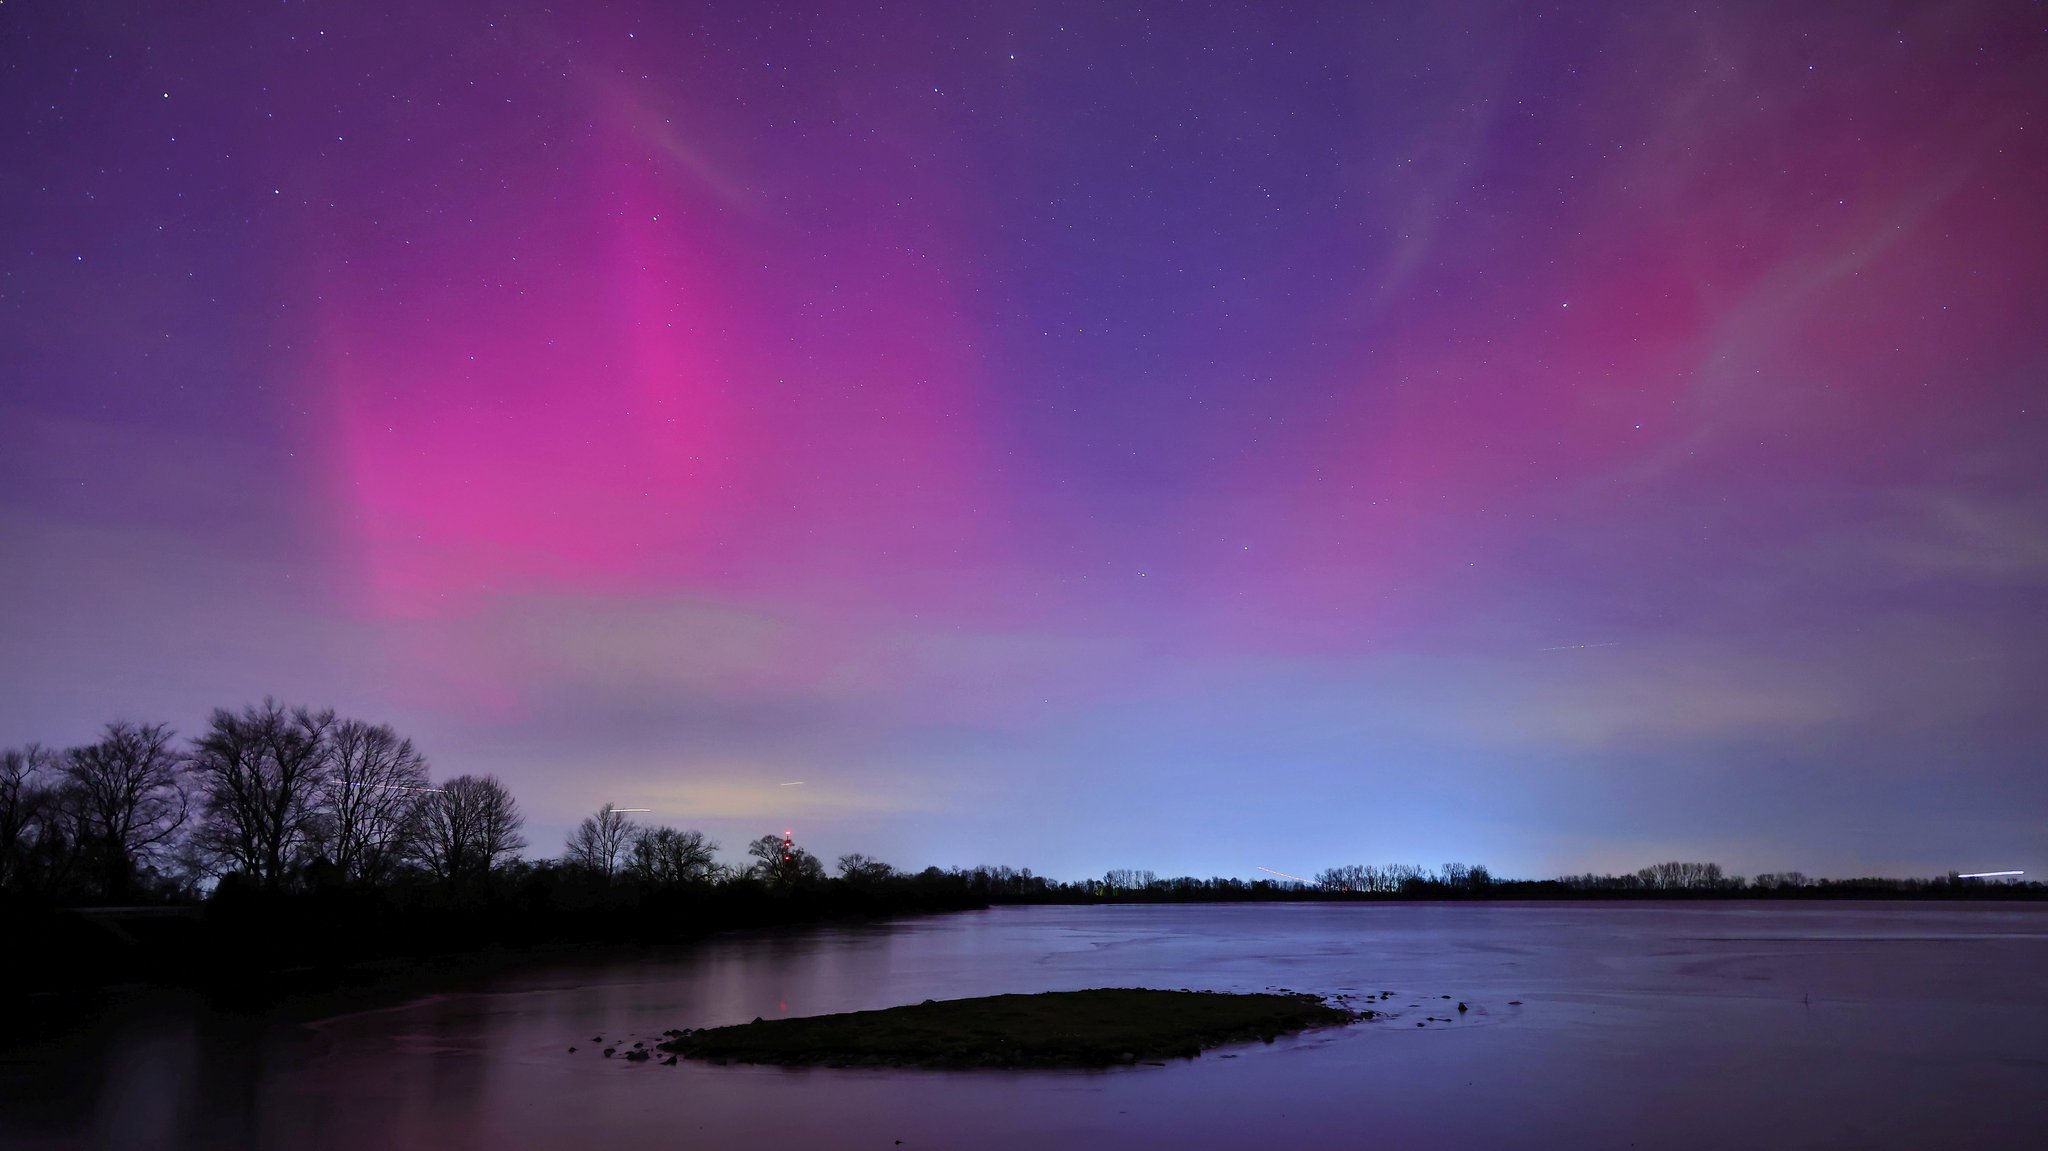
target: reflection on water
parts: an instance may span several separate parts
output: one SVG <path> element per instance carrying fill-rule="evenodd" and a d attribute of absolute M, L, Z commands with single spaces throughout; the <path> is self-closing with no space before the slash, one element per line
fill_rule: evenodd
<path fill-rule="evenodd" d="M 895 923 L 721 938 L 686 951 L 555 964 L 462 979 L 438 993 L 315 1020 L 218 1014 L 189 994 L 131 996 L 79 1034 L 0 1069 L 0 1147 L 573 1149 L 635 1142 L 721 1149 L 764 1140 L 803 1147 L 1234 1147 L 1278 1145 L 1437 1147 L 2042 1147 L 2048 1109 L 2048 907 L 1897 905 L 1404 905 L 1018 908 Z M 929 999 L 1095 985 L 1370 993 L 1401 1018 L 1155 1067 L 1089 1073 L 925 1072 L 629 1064 L 598 1049 L 653 1041 L 663 1029 L 878 1007 Z"/>

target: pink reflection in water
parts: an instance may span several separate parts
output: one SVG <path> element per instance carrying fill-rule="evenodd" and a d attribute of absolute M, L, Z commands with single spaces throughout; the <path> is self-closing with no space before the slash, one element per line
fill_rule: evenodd
<path fill-rule="evenodd" d="M 2029 1147 L 2048 1121 L 2048 1068 L 2038 1056 L 2048 997 L 2037 975 L 2048 955 L 2048 909 L 1895 905 L 1697 908 L 1640 904 L 1616 907 L 1386 905 L 1337 907 L 1019 908 L 886 925 L 728 938 L 657 957 L 571 964 L 479 979 L 451 992 L 304 1026 L 219 1019 L 187 1001 L 111 1022 L 89 1042 L 99 1063 L 38 1095 L 53 1066 L 10 1078 L 4 1126 L 10 1146 L 236 1147 L 557 1148 L 680 1139 L 697 1146 L 733 1146 L 765 1139 L 821 1147 L 894 1146 L 1063 1147 L 1318 1145 L 1668 1147 L 1847 1145 Z M 672 1027 L 738 1022 L 773 1011 L 828 1012 L 966 995 L 1107 985 L 1313 990 L 1373 997 L 1397 1018 L 1171 1064 L 1102 1073 L 937 1073 L 627 1064 L 588 1045 L 591 1035 L 625 1050 Z"/>

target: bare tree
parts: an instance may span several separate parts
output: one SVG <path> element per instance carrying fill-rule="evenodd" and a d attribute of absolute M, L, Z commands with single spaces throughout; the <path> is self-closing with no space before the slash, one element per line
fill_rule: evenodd
<path fill-rule="evenodd" d="M 714 855 L 719 845 L 709 841 L 698 830 L 682 831 L 672 827 L 664 826 L 641 830 L 634 839 L 629 867 L 634 876 L 646 882 L 667 887 L 707 882 L 714 877 Z"/>
<path fill-rule="evenodd" d="M 0 889 L 27 889 L 46 877 L 47 865 L 54 850 L 67 862 L 72 853 L 60 803 L 61 759 L 54 751 L 32 742 L 23 748 L 0 751 Z"/>
<path fill-rule="evenodd" d="M 9 748 L 0 752 L 0 889 L 19 886 L 27 849 L 34 841 L 46 794 L 46 754 L 37 743 L 22 749 Z"/>
<path fill-rule="evenodd" d="M 1637 876 L 1644 887 L 1660 890 L 1709 890 L 1725 886 L 1722 870 L 1717 863 L 1676 861 L 1655 864 L 1639 870 Z"/>
<path fill-rule="evenodd" d="M 799 883 L 824 879 L 823 863 L 805 849 L 794 845 L 785 837 L 766 835 L 750 843 L 747 852 L 757 862 L 749 868 L 750 875 L 780 887 L 790 887 Z"/>
<path fill-rule="evenodd" d="M 327 817 L 325 850 L 344 878 L 353 881 L 378 882 L 388 878 L 401 861 L 411 853 L 411 839 L 417 834 L 422 804 L 431 796 L 426 760 L 408 739 L 400 738 L 391 727 L 351 719 L 338 722 L 329 730 L 330 768 L 316 802 Z"/>
<path fill-rule="evenodd" d="M 519 831 L 525 820 L 510 792 L 495 777 L 463 775 L 446 781 L 422 804 L 418 850 L 421 861 L 438 879 L 453 880 L 485 874 L 505 858 L 527 846 Z"/>
<path fill-rule="evenodd" d="M 1410 884 L 1420 884 L 1428 879 L 1427 869 L 1415 864 L 1390 864 L 1383 867 L 1383 881 L 1391 892 L 1407 890 Z"/>
<path fill-rule="evenodd" d="M 327 738 L 336 721 L 332 710 L 291 709 L 268 697 L 262 703 L 238 713 L 216 708 L 206 734 L 195 743 L 194 771 L 203 803 L 202 817 L 193 839 L 199 858 L 217 875 L 239 870 L 264 887 L 278 887 L 310 859 L 325 830 L 318 801 L 328 785 L 333 753 Z"/>
<path fill-rule="evenodd" d="M 897 873 L 891 865 L 860 853 L 853 853 L 840 857 L 837 863 L 838 872 L 842 878 L 857 885 L 865 885 L 885 882 L 897 877 Z"/>
<path fill-rule="evenodd" d="M 616 874 L 631 840 L 638 829 L 636 824 L 608 801 L 592 817 L 586 817 L 570 835 L 566 844 L 566 862 L 589 869 L 609 879 Z"/>
<path fill-rule="evenodd" d="M 172 745 L 173 731 L 165 724 L 109 723 L 97 742 L 68 750 L 63 759 L 63 773 L 85 863 L 102 897 L 112 898 L 130 892 L 138 869 L 153 863 L 186 819 L 188 804 L 181 772 L 182 758 Z"/>
<path fill-rule="evenodd" d="M 1802 873 L 1795 870 L 1781 873 L 1765 873 L 1757 875 L 1752 884 L 1758 888 L 1768 890 L 1801 888 L 1809 885 L 1810 880 Z"/>
<path fill-rule="evenodd" d="M 1145 890 L 1158 882 L 1156 874 L 1149 870 L 1120 868 L 1108 870 L 1103 881 L 1105 887 L 1115 890 Z"/>
<path fill-rule="evenodd" d="M 1348 892 L 1365 892 L 1373 890 L 1372 881 L 1368 879 L 1368 869 L 1361 865 L 1344 865 L 1323 870 L 1316 875 L 1315 883 L 1328 890 Z"/>

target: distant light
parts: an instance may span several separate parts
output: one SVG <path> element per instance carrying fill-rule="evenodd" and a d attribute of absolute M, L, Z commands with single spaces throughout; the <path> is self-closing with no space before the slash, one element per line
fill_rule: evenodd
<path fill-rule="evenodd" d="M 2025 871 L 1999 871 L 1995 872 L 1960 874 L 1957 878 L 1986 878 L 2015 877 L 2025 875 Z"/>

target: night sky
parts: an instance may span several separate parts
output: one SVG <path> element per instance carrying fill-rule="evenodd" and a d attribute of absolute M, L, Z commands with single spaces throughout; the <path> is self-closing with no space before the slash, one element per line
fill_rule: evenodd
<path fill-rule="evenodd" d="M 739 845 L 785 827 L 826 859 L 857 849 L 905 866 L 1006 863 L 1068 878 L 1124 867 L 1231 876 L 1359 862 L 1462 860 L 1533 876 L 1697 857 L 1741 873 L 1900 874 L 2048 867 L 2048 20 L 2037 3 L 1703 5 L 1141 4 L 68 4 L 13 0 L 0 21 L 0 744 L 80 742 L 118 716 L 199 729 L 209 709 L 275 695 L 397 725 L 444 775 L 495 772 L 520 796 L 537 854 L 606 799 Z"/>

